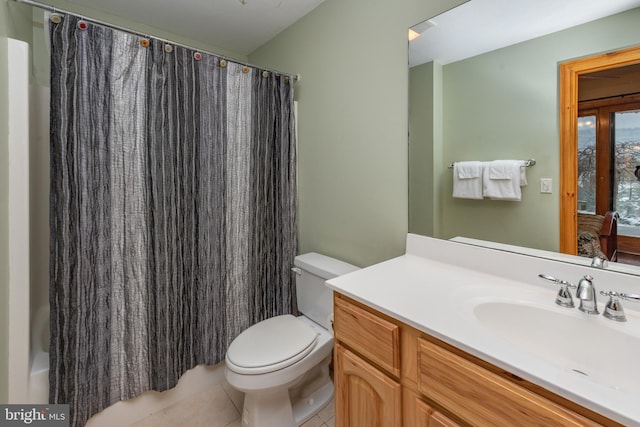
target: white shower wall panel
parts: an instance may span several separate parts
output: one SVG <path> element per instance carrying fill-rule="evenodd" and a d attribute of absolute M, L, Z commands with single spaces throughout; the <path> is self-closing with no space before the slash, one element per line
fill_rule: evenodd
<path fill-rule="evenodd" d="M 9 186 L 8 190 L 9 284 L 9 306 L 8 399 L 9 403 L 23 403 L 27 401 L 30 358 L 29 350 L 30 324 L 29 306 L 30 284 L 29 223 L 29 99 L 29 47 L 27 43 L 7 38 L 6 50 L 8 73 L 8 157 L 9 161 L 8 174 Z"/>

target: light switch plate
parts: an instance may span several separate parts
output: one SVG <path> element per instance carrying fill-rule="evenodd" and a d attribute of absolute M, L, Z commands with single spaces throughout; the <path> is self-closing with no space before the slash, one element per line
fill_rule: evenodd
<path fill-rule="evenodd" d="M 550 178 L 541 178 L 541 183 L 540 192 L 543 193 L 552 193 L 552 179 Z"/>

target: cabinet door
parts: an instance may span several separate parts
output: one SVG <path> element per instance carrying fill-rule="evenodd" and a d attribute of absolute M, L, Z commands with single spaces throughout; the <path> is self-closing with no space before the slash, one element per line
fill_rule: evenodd
<path fill-rule="evenodd" d="M 428 404 L 418 395 L 411 390 L 405 387 L 402 391 L 403 407 L 403 427 L 461 427 L 459 424 L 447 416 L 433 408 Z"/>
<path fill-rule="evenodd" d="M 393 380 L 361 358 L 338 344 L 337 343 L 335 355 L 336 360 L 335 381 L 336 392 L 335 396 L 336 420 L 336 427 L 401 427 L 401 385 Z"/>
<path fill-rule="evenodd" d="M 416 422 L 416 427 L 459 427 L 459 425 L 452 420 L 441 413 L 436 411 L 420 399 L 417 399 L 415 416 Z"/>

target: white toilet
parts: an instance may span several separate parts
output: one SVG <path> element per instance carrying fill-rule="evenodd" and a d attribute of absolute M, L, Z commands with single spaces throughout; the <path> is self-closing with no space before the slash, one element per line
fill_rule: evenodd
<path fill-rule="evenodd" d="M 328 279 L 357 270 L 356 266 L 316 253 L 309 253 L 295 257 L 296 287 L 298 308 L 303 316 L 283 315 L 264 320 L 241 333 L 230 345 L 226 355 L 225 377 L 231 386 L 245 393 L 242 421 L 242 427 L 295 427 L 305 422 L 330 402 L 333 396 L 333 383 L 329 375 L 329 366 L 333 344 L 332 334 L 328 331 L 333 302 L 332 291 L 323 284 Z"/>

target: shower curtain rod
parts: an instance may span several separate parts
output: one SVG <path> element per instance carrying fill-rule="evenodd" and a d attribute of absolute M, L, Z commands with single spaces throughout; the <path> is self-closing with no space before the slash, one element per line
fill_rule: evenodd
<path fill-rule="evenodd" d="M 295 74 L 285 73 L 271 69 L 257 66 L 213 52 L 207 51 L 177 42 L 134 30 L 104 21 L 92 18 L 47 4 L 32 0 L 14 0 L 15 2 L 37 7 L 51 12 L 65 14 L 74 16 L 100 26 L 125 32 L 134 35 L 147 38 L 148 37 L 158 40 L 162 42 L 192 50 L 212 55 L 237 64 L 258 69 L 291 78 L 295 81 L 300 80 L 300 74 Z"/>

